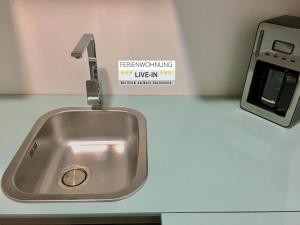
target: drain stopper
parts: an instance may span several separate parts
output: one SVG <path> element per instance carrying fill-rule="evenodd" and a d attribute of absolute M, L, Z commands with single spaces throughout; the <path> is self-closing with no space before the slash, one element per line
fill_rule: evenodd
<path fill-rule="evenodd" d="M 67 186 L 69 187 L 73 187 L 78 186 L 84 182 L 86 180 L 87 176 L 87 172 L 82 169 L 76 168 L 77 169 L 72 169 L 64 173 L 64 175 L 62 177 L 62 183 Z"/>

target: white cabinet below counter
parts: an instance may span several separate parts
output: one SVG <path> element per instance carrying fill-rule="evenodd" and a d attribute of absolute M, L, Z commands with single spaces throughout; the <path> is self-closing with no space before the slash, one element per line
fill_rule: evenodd
<path fill-rule="evenodd" d="M 300 212 L 262 212 L 257 213 L 172 213 L 162 214 L 162 225 L 300 225 Z"/>

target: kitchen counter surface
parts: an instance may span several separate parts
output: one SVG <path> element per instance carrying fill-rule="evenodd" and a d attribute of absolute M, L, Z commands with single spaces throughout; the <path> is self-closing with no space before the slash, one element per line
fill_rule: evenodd
<path fill-rule="evenodd" d="M 89 216 L 107 214 L 132 214 L 141 213 L 145 214 L 193 212 L 233 212 L 300 211 L 300 145 L 298 141 L 300 134 L 300 122 L 290 129 L 284 128 L 249 113 L 240 109 L 238 99 L 186 96 L 116 96 L 106 98 L 106 105 L 115 107 L 119 106 L 133 108 L 144 114 L 147 120 L 148 144 L 148 178 L 142 189 L 130 197 L 120 201 L 112 202 L 35 203 L 21 203 L 10 200 L 0 191 L 0 217 L 51 216 L 85 215 Z M 51 110 L 62 107 L 85 106 L 86 102 L 85 96 L 0 96 L 0 176 L 1 176 L 38 117 Z"/>

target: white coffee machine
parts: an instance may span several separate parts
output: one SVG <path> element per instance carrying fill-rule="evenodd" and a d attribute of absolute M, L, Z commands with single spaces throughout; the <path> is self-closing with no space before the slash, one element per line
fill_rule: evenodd
<path fill-rule="evenodd" d="M 264 21 L 259 24 L 256 38 L 246 79 L 241 101 L 241 108 L 285 127 L 289 126 L 300 117 L 300 75 L 300 17 L 286 16 L 282 16 L 276 18 Z"/>

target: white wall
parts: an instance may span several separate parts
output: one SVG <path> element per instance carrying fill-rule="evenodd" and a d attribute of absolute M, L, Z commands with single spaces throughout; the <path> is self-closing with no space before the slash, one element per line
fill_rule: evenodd
<path fill-rule="evenodd" d="M 98 63 L 105 78 L 104 83 L 106 94 L 171 94 L 233 95 L 241 93 L 250 54 L 258 22 L 264 19 L 284 14 L 300 16 L 300 0 L 229 0 L 225 1 L 217 0 L 0 0 L 0 93 L 69 94 L 85 93 L 85 80 L 89 78 L 89 74 L 87 59 L 77 60 L 70 57 L 71 51 L 84 32 L 95 33 L 98 58 Z M 117 80 L 117 61 L 124 59 L 165 59 L 176 60 L 177 72 L 176 86 L 168 87 L 127 87 L 119 86 Z"/>

